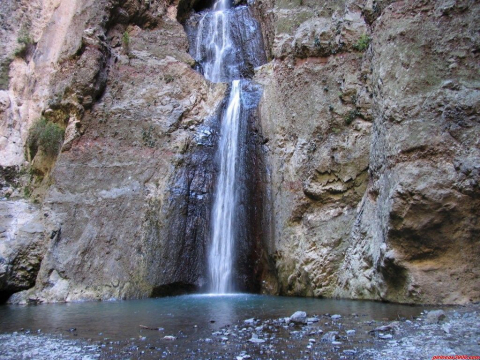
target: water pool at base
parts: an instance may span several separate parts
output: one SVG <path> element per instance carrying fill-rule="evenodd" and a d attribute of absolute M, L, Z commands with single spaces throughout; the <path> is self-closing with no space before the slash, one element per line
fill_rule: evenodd
<path fill-rule="evenodd" d="M 344 316 L 355 314 L 362 320 L 392 320 L 417 317 L 423 307 L 364 301 L 341 300 L 267 296 L 246 294 L 232 294 L 230 295 L 191 295 L 150 299 L 121 301 L 31 305 L 27 306 L 14 306 L 8 305 L 0 306 L 0 333 L 5 333 L 28 329 L 33 332 L 38 332 L 69 335 L 69 329 L 76 328 L 75 335 L 86 339 L 99 340 L 103 339 L 120 340 L 136 338 L 147 335 L 159 337 L 180 334 L 196 338 L 207 337 L 214 331 L 230 325 L 243 324 L 244 319 L 253 318 L 263 320 L 287 317 L 299 310 L 307 312 L 308 316 L 331 314 L 338 314 Z M 163 328 L 163 331 L 146 330 L 140 326 L 152 328 Z"/>

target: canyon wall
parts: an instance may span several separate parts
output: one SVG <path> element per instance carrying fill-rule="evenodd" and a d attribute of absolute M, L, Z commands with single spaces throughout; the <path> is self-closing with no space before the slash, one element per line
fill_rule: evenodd
<path fill-rule="evenodd" d="M 260 118 L 269 168 L 274 230 L 269 249 L 276 264 L 279 292 L 283 294 L 383 300 L 412 303 L 465 303 L 478 300 L 480 295 L 479 280 L 480 270 L 476 262 L 479 255 L 479 121 L 480 97 L 478 77 L 479 35 L 474 26 L 479 18 L 480 5 L 472 1 L 298 1 L 257 2 L 257 7 L 271 51 L 272 61 L 257 72 L 257 80 L 265 86 Z"/>
<path fill-rule="evenodd" d="M 250 257 L 256 278 L 264 293 L 384 300 L 411 303 L 463 303 L 480 300 L 479 234 L 480 108 L 480 85 L 478 77 L 480 5 L 472 0 L 412 1 L 348 0 L 342 1 L 284 0 L 257 0 L 251 6 L 262 28 L 269 63 L 256 69 L 254 80 L 264 87 L 258 113 L 252 115 L 250 148 L 257 153 L 248 160 L 254 170 L 249 180 L 259 192 L 251 192 L 255 250 Z M 182 24 L 192 8 L 201 9 L 207 1 L 122 1 L 24 0 L 0 2 L 2 42 L 0 46 L 0 164 L 1 168 L 0 235 L 0 297 L 18 303 L 146 297 L 202 289 L 215 168 L 212 160 L 217 139 L 218 117 L 227 86 L 209 83 L 195 70 Z M 61 152 L 53 155 L 46 148 L 29 146 L 29 131 L 40 117 L 65 130 Z"/>

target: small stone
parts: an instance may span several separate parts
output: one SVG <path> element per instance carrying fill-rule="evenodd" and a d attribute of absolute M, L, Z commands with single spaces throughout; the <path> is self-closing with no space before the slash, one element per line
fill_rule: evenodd
<path fill-rule="evenodd" d="M 165 340 L 172 341 L 178 339 L 174 336 L 168 335 L 166 336 L 164 336 L 163 339 Z M 205 342 L 207 340 L 206 338 Z"/>
<path fill-rule="evenodd" d="M 337 346 L 342 345 L 342 342 L 337 341 L 333 341 L 332 344 L 332 345 Z"/>
<path fill-rule="evenodd" d="M 446 316 L 443 310 L 435 310 L 428 312 L 428 313 L 426 317 L 426 322 L 431 324 L 435 324 L 445 319 Z"/>
<path fill-rule="evenodd" d="M 256 344 L 263 343 L 265 342 L 265 340 L 257 338 L 256 338 L 252 336 L 252 338 L 248 340 L 249 342 L 254 343 L 258 343 Z"/>
<path fill-rule="evenodd" d="M 347 329 L 346 334 L 350 336 L 355 334 L 356 332 L 356 330 L 348 330 Z"/>
<path fill-rule="evenodd" d="M 254 325 L 255 321 L 255 319 L 253 318 L 248 319 L 244 320 L 244 323 L 248 325 Z"/>
<path fill-rule="evenodd" d="M 356 351 L 352 349 L 345 349 L 347 350 L 343 350 L 343 353 L 346 355 L 355 355 L 356 353 Z"/>
<path fill-rule="evenodd" d="M 322 342 L 334 342 L 338 337 L 338 332 L 336 331 L 331 331 L 324 334 L 321 339 Z"/>
<path fill-rule="evenodd" d="M 236 356 L 236 360 L 240 360 L 249 359 L 251 358 L 250 355 L 246 354 L 244 355 L 242 355 Z"/>
<path fill-rule="evenodd" d="M 332 320 L 336 320 L 341 318 L 342 316 L 338 314 L 334 314 L 336 315 L 332 315 L 331 318 Z"/>
<path fill-rule="evenodd" d="M 393 335 L 389 334 L 380 334 L 379 333 L 378 338 L 384 340 L 392 339 L 393 337 Z"/>
<path fill-rule="evenodd" d="M 307 316 L 306 312 L 302 311 L 298 311 L 296 312 L 290 316 L 290 321 L 296 323 L 305 323 L 307 318 Z"/>
<path fill-rule="evenodd" d="M 316 340 L 312 338 L 310 338 L 309 341 L 311 343 L 316 343 Z"/>
<path fill-rule="evenodd" d="M 307 323 L 315 323 L 319 321 L 319 319 L 315 317 L 309 317 L 311 318 L 307 318 Z"/>

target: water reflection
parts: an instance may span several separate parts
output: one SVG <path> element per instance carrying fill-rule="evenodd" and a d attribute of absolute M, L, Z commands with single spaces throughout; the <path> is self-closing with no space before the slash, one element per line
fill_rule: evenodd
<path fill-rule="evenodd" d="M 240 321 L 253 317 L 262 319 L 286 317 L 298 310 L 306 311 L 309 316 L 327 314 L 349 315 L 355 312 L 364 319 L 389 320 L 400 318 L 411 318 L 417 316 L 423 308 L 410 306 L 372 302 L 322 299 L 277 297 L 243 294 L 231 294 L 222 296 L 204 295 L 194 295 L 142 300 L 88 303 L 50 304 L 23 307 L 17 306 L 0 306 L 0 333 L 17 331 L 21 328 L 50 333 L 68 333 L 68 329 L 75 328 L 79 337 L 98 339 L 107 338 L 120 340 L 138 337 L 146 332 L 151 336 L 154 332 L 140 328 L 141 325 L 153 328 L 164 328 L 163 332 L 158 331 L 158 338 L 165 335 L 182 333 L 187 335 L 210 336 L 211 332 L 230 324 L 234 325 Z"/>

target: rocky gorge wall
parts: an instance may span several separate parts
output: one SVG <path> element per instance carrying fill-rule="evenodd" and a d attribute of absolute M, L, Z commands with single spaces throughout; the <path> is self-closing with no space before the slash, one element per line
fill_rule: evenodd
<path fill-rule="evenodd" d="M 479 254 L 479 109 L 478 56 L 479 36 L 474 24 L 478 20 L 480 7 L 472 1 L 258 1 L 257 7 L 263 19 L 265 37 L 270 41 L 272 62 L 257 71 L 257 80 L 265 87 L 260 117 L 269 168 L 273 208 L 273 237 L 270 241 L 270 253 L 276 264 L 279 293 L 291 295 L 341 297 L 413 303 L 463 303 L 479 300 L 479 268 L 475 260 Z"/>
<path fill-rule="evenodd" d="M 413 303 L 463 303 L 479 300 L 479 171 L 480 165 L 478 55 L 480 44 L 477 24 L 480 7 L 475 1 L 363 1 L 257 0 L 252 6 L 262 27 L 269 63 L 255 70 L 254 80 L 264 87 L 256 124 L 249 125 L 254 136 L 249 146 L 259 153 L 248 161 L 261 170 L 249 180 L 268 195 L 250 194 L 256 205 L 249 216 L 255 219 L 255 275 L 265 293 L 383 300 Z M 215 169 L 211 161 L 215 148 L 217 119 L 227 86 L 207 82 L 194 68 L 182 24 L 192 7 L 202 8 L 202 1 L 35 1 L 1 2 L 3 44 L 0 49 L 0 148 L 2 172 L 0 211 L 0 293 L 14 302 L 42 302 L 144 297 L 202 288 Z M 60 155 L 51 157 L 42 147 L 33 155 L 25 150 L 30 128 L 41 115 L 66 130 Z"/>

